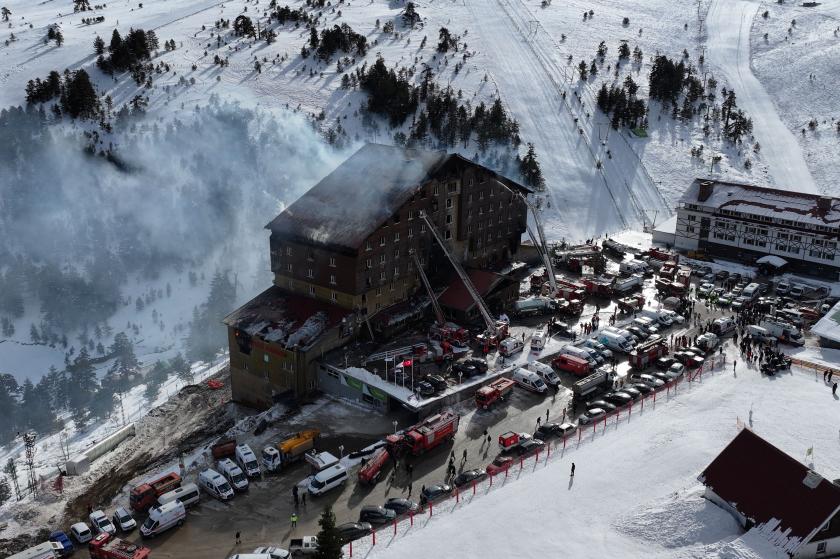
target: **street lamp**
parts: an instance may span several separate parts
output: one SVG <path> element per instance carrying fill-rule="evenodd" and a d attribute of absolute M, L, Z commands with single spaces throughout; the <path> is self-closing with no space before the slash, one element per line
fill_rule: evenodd
<path fill-rule="evenodd" d="M 343 458 L 344 445 L 339 445 L 338 450 L 339 448 L 340 455 L 340 459 Z"/>
<path fill-rule="evenodd" d="M 397 432 L 397 427 L 398 423 L 397 420 L 395 420 L 392 422 L 394 429 L 394 434 L 398 433 Z"/>

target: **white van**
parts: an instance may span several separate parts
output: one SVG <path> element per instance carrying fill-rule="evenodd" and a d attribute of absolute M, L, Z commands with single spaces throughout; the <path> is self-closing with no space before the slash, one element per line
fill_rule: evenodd
<path fill-rule="evenodd" d="M 234 492 L 230 485 L 224 477 L 216 471 L 212 469 L 206 469 L 199 474 L 198 485 L 212 496 L 220 500 L 226 501 L 234 497 Z"/>
<path fill-rule="evenodd" d="M 503 356 L 507 357 L 512 355 L 524 349 L 524 344 L 520 338 L 516 337 L 509 337 L 502 341 L 499 345 L 498 353 Z"/>
<path fill-rule="evenodd" d="M 747 335 L 753 339 L 768 342 L 776 340 L 770 333 L 767 329 L 757 325 L 747 325 Z"/>
<path fill-rule="evenodd" d="M 176 500 L 163 505 L 154 507 L 149 510 L 149 516 L 140 528 L 140 532 L 143 537 L 153 537 L 175 526 L 181 526 L 185 520 L 186 514 L 185 508 L 183 503 L 176 499 Z"/>
<path fill-rule="evenodd" d="M 311 478 L 308 488 L 309 493 L 314 496 L 319 496 L 345 483 L 348 479 L 347 470 L 338 463 L 317 473 Z"/>
<path fill-rule="evenodd" d="M 518 368 L 513 374 L 511 378 L 522 387 L 533 392 L 542 393 L 546 392 L 547 386 L 537 373 L 523 368 Z"/>
<path fill-rule="evenodd" d="M 737 326 L 735 322 L 732 318 L 728 317 L 724 317 L 716 319 L 712 322 L 711 330 L 715 333 L 720 337 L 722 337 L 729 333 L 734 331 Z"/>
<path fill-rule="evenodd" d="M 609 349 L 621 352 L 628 353 L 633 350 L 633 344 L 626 338 L 616 332 L 608 331 L 602 331 L 598 336 L 597 341 L 604 345 Z"/>
<path fill-rule="evenodd" d="M 235 490 L 240 491 L 246 491 L 249 485 L 248 478 L 239 466 L 227 457 L 218 461 L 217 465 L 221 474 L 228 480 Z"/>
<path fill-rule="evenodd" d="M 157 501 L 158 505 L 163 505 L 178 500 L 186 507 L 188 507 L 199 502 L 200 497 L 200 493 L 197 485 L 193 483 L 186 483 L 180 487 L 159 496 Z"/>
<path fill-rule="evenodd" d="M 742 290 L 741 296 L 753 300 L 757 298 L 760 294 L 760 285 L 757 283 L 750 283 Z"/>
<path fill-rule="evenodd" d="M 548 338 L 547 330 L 541 329 L 537 330 L 532 334 L 530 342 L 531 350 L 536 351 L 541 351 L 545 346 L 546 342 Z"/>
<path fill-rule="evenodd" d="M 640 313 L 640 317 L 647 317 L 661 326 L 668 327 L 672 325 L 674 321 L 670 311 L 659 311 L 652 309 L 645 309 Z"/>
<path fill-rule="evenodd" d="M 243 443 L 236 446 L 235 455 L 235 461 L 244 472 L 248 478 L 259 477 L 261 473 L 258 461 L 256 455 L 248 445 Z"/>
<path fill-rule="evenodd" d="M 556 387 L 561 384 L 560 378 L 551 366 L 537 361 L 532 361 L 525 367 L 528 369 L 536 373 L 548 386 Z"/>
<path fill-rule="evenodd" d="M 560 354 L 571 355 L 587 361 L 593 369 L 599 366 L 597 362 L 588 351 L 582 348 L 572 345 L 567 345 L 562 348 Z"/>

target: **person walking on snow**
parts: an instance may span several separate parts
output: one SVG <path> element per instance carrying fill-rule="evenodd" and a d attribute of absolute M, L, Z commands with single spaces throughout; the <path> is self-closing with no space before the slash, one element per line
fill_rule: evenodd
<path fill-rule="evenodd" d="M 296 528 L 298 517 L 297 513 L 295 513 L 293 512 L 290 518 L 291 522 L 291 525 L 293 529 Z"/>
<path fill-rule="evenodd" d="M 464 449 L 462 455 L 462 464 L 467 462 L 467 449 Z"/>
<path fill-rule="evenodd" d="M 836 396 L 837 388 L 838 384 L 835 382 L 832 387 L 832 394 Z"/>
<path fill-rule="evenodd" d="M 236 545 L 241 544 L 241 535 L 239 531 L 238 530 L 235 534 L 235 543 L 238 544 Z"/>
<path fill-rule="evenodd" d="M 549 418 L 549 413 L 550 409 L 546 409 L 546 413 L 545 420 L 547 423 Z"/>
<path fill-rule="evenodd" d="M 570 477 L 574 477 L 576 467 L 574 462 L 572 462 L 571 466 L 571 470 Z"/>

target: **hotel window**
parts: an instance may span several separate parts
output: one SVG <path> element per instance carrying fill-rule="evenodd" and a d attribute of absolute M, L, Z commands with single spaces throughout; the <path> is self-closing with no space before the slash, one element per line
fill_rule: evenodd
<path fill-rule="evenodd" d="M 381 296 L 382 294 L 382 288 L 380 287 L 379 286 L 376 290 L 376 296 Z"/>
<path fill-rule="evenodd" d="M 335 257 L 330 257 L 329 260 L 329 266 L 332 267 L 336 267 L 336 261 Z"/>
<path fill-rule="evenodd" d="M 380 246 L 385 246 L 386 241 L 384 236 L 383 235 L 380 239 Z"/>
<path fill-rule="evenodd" d="M 379 260 L 380 264 L 384 264 L 386 259 L 385 255 L 383 252 L 381 255 L 380 253 L 380 258 Z"/>
<path fill-rule="evenodd" d="M 399 276 L 399 266 L 396 266 L 394 269 L 394 276 L 395 278 Z"/>
<path fill-rule="evenodd" d="M 314 276 L 314 274 L 313 269 L 309 268 L 308 270 L 307 268 L 307 277 L 309 278 L 313 278 Z"/>
<path fill-rule="evenodd" d="M 395 250 L 394 253 L 394 258 L 395 260 L 399 258 L 400 253 L 399 250 Z"/>
<path fill-rule="evenodd" d="M 286 250 L 286 255 L 288 256 L 292 256 L 292 249 L 291 247 L 287 247 Z"/>
<path fill-rule="evenodd" d="M 380 281 L 384 281 L 386 278 L 386 274 L 384 270 L 380 272 Z"/>
<path fill-rule="evenodd" d="M 372 269 L 372 259 L 367 259 L 366 262 L 366 268 L 370 269 L 371 267 Z"/>
<path fill-rule="evenodd" d="M 437 185 L 435 185 L 433 189 L 433 195 L 436 196 L 439 194 L 439 189 Z"/>
<path fill-rule="evenodd" d="M 370 241 L 368 240 L 366 243 L 365 250 L 368 251 L 372 250 L 372 245 Z"/>
<path fill-rule="evenodd" d="M 410 209 L 409 211 L 408 209 L 408 220 L 413 220 L 414 216 L 414 211 Z"/>
<path fill-rule="evenodd" d="M 288 263 L 287 266 L 287 271 L 291 273 L 293 270 L 293 265 L 290 263 Z"/>
<path fill-rule="evenodd" d="M 330 275 L 330 284 L 332 285 L 336 285 L 336 276 L 334 275 Z"/>
<path fill-rule="evenodd" d="M 472 226 L 471 224 L 467 226 L 467 231 L 468 233 L 472 232 Z"/>
<path fill-rule="evenodd" d="M 315 295 L 315 290 L 314 286 L 309 286 L 309 294 L 313 296 Z"/>
<path fill-rule="evenodd" d="M 421 224 L 420 234 L 421 232 L 421 234 L 426 232 L 425 224 Z"/>
<path fill-rule="evenodd" d="M 446 205 L 447 208 L 452 208 L 453 206 L 453 199 L 451 198 L 447 198 Z"/>
<path fill-rule="evenodd" d="M 479 191 L 479 200 L 483 200 L 484 198 L 484 191 L 482 190 L 483 191 Z"/>
<path fill-rule="evenodd" d="M 447 229 L 444 236 L 446 240 L 452 239 L 451 238 L 451 231 Z"/>
<path fill-rule="evenodd" d="M 399 232 L 395 232 L 394 238 L 394 242 L 399 242 L 400 240 L 400 234 Z"/>
<path fill-rule="evenodd" d="M 333 302 L 337 301 L 337 293 L 334 291 L 332 291 L 331 294 L 331 299 Z"/>
<path fill-rule="evenodd" d="M 267 354 L 263 354 L 263 359 L 265 363 L 269 363 L 270 361 L 270 356 Z"/>
<path fill-rule="evenodd" d="M 452 222 L 452 216 L 450 215 L 446 215 L 446 221 L 445 219 L 446 224 L 451 224 Z"/>
<path fill-rule="evenodd" d="M 408 231 L 408 238 L 413 238 L 413 228 L 409 228 Z"/>

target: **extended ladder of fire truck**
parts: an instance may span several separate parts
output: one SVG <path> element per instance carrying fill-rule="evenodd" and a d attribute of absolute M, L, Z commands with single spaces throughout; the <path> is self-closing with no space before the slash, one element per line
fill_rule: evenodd
<path fill-rule="evenodd" d="M 494 320 L 488 308 L 466 273 L 459 263 L 451 254 L 448 248 L 434 226 L 426 213 L 421 211 L 419 215 L 424 222 L 455 269 L 465 287 L 477 306 L 490 334 L 494 335 L 498 332 L 499 328 L 496 320 Z"/>
<path fill-rule="evenodd" d="M 415 250 L 411 249 L 409 253 L 412 258 L 420 276 L 422 282 L 430 298 L 436 318 L 437 325 L 441 327 L 445 326 L 445 321 L 443 313 L 436 296 L 427 277 Z"/>
<path fill-rule="evenodd" d="M 549 250 L 541 220 L 537 208 L 529 201 L 525 195 L 520 192 L 515 192 L 529 209 L 536 225 L 538 234 L 538 239 L 534 234 L 530 226 L 526 224 L 526 228 L 530 238 L 542 256 L 551 289 L 552 295 L 556 293 L 558 288 Z"/>

